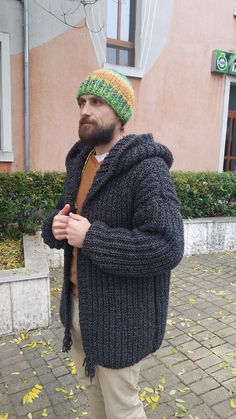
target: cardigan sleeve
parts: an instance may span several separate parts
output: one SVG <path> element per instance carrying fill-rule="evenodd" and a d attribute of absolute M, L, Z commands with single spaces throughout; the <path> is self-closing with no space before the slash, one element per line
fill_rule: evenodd
<path fill-rule="evenodd" d="M 179 204 L 171 177 L 166 163 L 160 157 L 142 162 L 142 170 L 139 171 L 136 181 L 134 204 L 133 227 L 131 230 L 123 228 L 111 228 L 103 222 L 97 221 L 93 222 L 86 235 L 82 250 L 83 254 L 90 258 L 93 263 L 106 272 L 119 275 L 140 276 L 147 276 L 158 273 L 169 271 L 178 265 L 183 256 L 184 244 L 183 221 L 180 213 Z"/>
<path fill-rule="evenodd" d="M 42 227 L 42 236 L 44 243 L 48 245 L 51 248 L 61 249 L 65 247 L 64 246 L 65 240 L 56 240 L 52 232 L 52 224 L 54 216 L 58 214 L 58 213 L 64 206 L 65 199 L 64 198 L 64 194 L 62 194 L 58 199 L 55 209 L 52 212 L 43 222 Z"/>

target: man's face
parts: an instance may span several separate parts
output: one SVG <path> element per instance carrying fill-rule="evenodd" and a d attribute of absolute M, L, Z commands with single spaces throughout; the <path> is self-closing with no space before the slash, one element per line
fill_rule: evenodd
<path fill-rule="evenodd" d="M 104 145 L 110 143 L 114 136 L 114 134 L 117 128 L 120 127 L 121 123 L 119 119 L 113 110 L 100 98 L 96 96 L 90 95 L 83 95 L 79 98 L 78 102 L 80 109 L 79 134 L 81 141 L 87 144 L 94 146 Z"/>

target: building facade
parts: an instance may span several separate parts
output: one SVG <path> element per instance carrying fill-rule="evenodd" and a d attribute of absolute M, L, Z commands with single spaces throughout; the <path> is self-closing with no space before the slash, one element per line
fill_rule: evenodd
<path fill-rule="evenodd" d="M 26 1 L 16 0 L 0 0 L 0 172 L 12 172 L 25 169 L 25 154 L 28 147 L 30 170 L 64 170 L 65 154 L 77 139 L 79 112 L 76 100 L 76 95 L 79 84 L 90 72 L 99 67 L 114 68 L 123 72 L 128 76 L 135 90 L 136 100 L 134 115 L 125 129 L 126 133 L 152 132 L 156 140 L 168 146 L 174 154 L 174 170 L 193 171 L 219 171 L 236 169 L 236 54 L 236 0 L 130 0 L 35 0 L 28 0 L 29 38 L 29 63 L 25 61 L 24 13 Z M 27 64 L 29 69 L 29 145 L 25 140 L 25 96 L 24 69 Z"/>

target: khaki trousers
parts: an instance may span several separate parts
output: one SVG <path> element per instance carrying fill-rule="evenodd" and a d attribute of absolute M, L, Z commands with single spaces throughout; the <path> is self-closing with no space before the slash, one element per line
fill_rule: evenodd
<path fill-rule="evenodd" d="M 91 419 L 146 419 L 143 405 L 139 398 L 139 390 L 138 381 L 140 369 L 140 362 L 130 367 L 119 369 L 111 369 L 96 365 L 96 369 L 95 376 L 91 383 L 89 378 L 85 376 L 84 366 L 82 366 L 85 356 L 82 344 L 79 322 L 78 300 L 77 297 L 72 297 L 72 337 L 73 341 L 72 350 L 72 358 L 76 365 L 79 384 L 86 386 L 91 412 Z"/>

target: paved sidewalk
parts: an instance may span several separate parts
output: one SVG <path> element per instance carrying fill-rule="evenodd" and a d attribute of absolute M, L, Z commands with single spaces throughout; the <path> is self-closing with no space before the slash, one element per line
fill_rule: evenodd
<path fill-rule="evenodd" d="M 185 257 L 179 267 L 173 271 L 168 323 L 164 344 L 161 349 L 144 360 L 140 378 L 141 397 L 145 406 L 148 418 L 168 418 L 183 417 L 191 419 L 218 418 L 236 418 L 236 253 L 226 253 L 219 255 L 209 255 L 190 257 Z M 58 315 L 58 306 L 61 289 L 60 270 L 53 270 L 51 279 L 52 311 L 52 324 L 49 328 L 11 336 L 0 338 L 0 418 L 18 418 L 74 418 L 86 417 L 91 419 L 85 390 L 79 386 L 76 380 L 70 358 L 61 352 L 61 341 L 63 332 Z M 32 403 L 23 405 L 22 399 L 36 384 L 40 384 L 38 397 Z"/>

